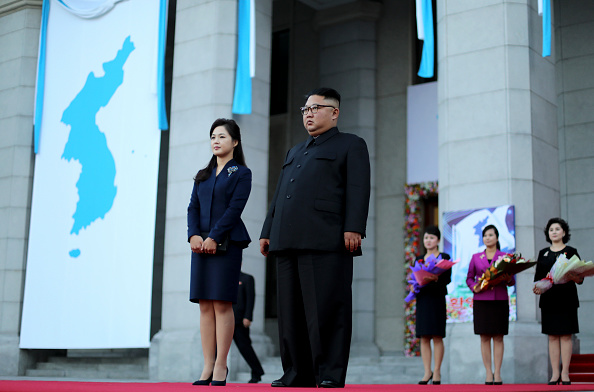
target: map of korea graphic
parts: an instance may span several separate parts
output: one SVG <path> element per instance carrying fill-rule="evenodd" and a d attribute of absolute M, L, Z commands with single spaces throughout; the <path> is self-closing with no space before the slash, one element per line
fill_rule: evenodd
<path fill-rule="evenodd" d="M 74 221 L 70 234 L 78 235 L 81 230 L 89 226 L 99 218 L 103 218 L 112 208 L 117 191 L 115 184 L 116 166 L 113 156 L 108 147 L 106 137 L 96 124 L 96 116 L 100 109 L 108 104 L 118 88 L 123 83 L 124 75 L 123 67 L 131 53 L 135 48 L 128 35 L 114 59 L 103 64 L 104 76 L 97 78 L 92 71 L 88 76 L 85 84 L 63 113 L 61 121 L 71 127 L 62 157 L 68 161 L 77 160 L 81 166 L 81 173 L 76 185 L 79 197 L 73 217 Z M 69 252 L 71 257 L 78 257 L 81 253 L 79 249 L 74 249 Z"/>

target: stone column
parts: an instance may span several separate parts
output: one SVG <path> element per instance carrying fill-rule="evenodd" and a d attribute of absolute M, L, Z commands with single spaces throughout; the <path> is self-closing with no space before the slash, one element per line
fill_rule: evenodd
<path fill-rule="evenodd" d="M 414 3 L 404 1 L 389 1 L 383 3 L 382 16 L 378 22 L 378 49 L 377 92 L 376 175 L 379 180 L 376 184 L 376 278 L 375 282 L 376 334 L 376 343 L 383 353 L 401 353 L 404 349 L 404 294 L 406 290 L 404 283 L 404 187 L 407 181 L 406 157 L 407 117 L 407 90 L 413 73 L 412 60 L 414 26 L 411 26 Z"/>
<path fill-rule="evenodd" d="M 237 31 L 237 0 L 198 2 L 191 0 L 177 0 L 170 136 L 163 287 L 162 328 L 152 340 L 149 357 L 150 379 L 173 381 L 193 381 L 200 375 L 203 365 L 200 338 L 198 306 L 189 302 L 190 251 L 186 236 L 186 213 L 195 173 L 206 165 L 212 155 L 208 133 L 212 122 L 219 117 L 231 118 L 235 76 Z M 269 81 L 271 0 L 258 0 L 256 4 L 257 42 L 257 73 L 253 83 L 253 114 L 234 117 L 240 126 L 246 160 L 253 173 L 252 192 L 243 216 L 253 242 L 244 253 L 244 270 L 254 275 L 257 283 L 257 295 L 254 325 L 251 329 L 261 355 L 265 350 L 267 341 L 262 334 L 265 278 L 264 258 L 259 255 L 258 239 L 267 204 Z M 234 379 L 236 368 L 231 368 L 229 378 Z M 236 363 L 231 355 L 230 364 Z"/>
<path fill-rule="evenodd" d="M 353 289 L 353 329 L 351 355 L 378 355 L 379 351 L 375 343 L 375 256 L 376 252 L 375 239 L 375 171 L 376 145 L 375 141 L 376 97 L 376 23 L 381 11 L 381 3 L 369 1 L 356 1 L 344 5 L 319 11 L 315 17 L 319 29 L 320 59 L 319 77 L 320 85 L 334 88 L 341 93 L 341 112 L 338 125 L 342 131 L 360 135 L 367 143 L 371 159 L 372 187 L 369 214 L 367 225 L 367 238 L 363 240 L 363 256 L 355 258 Z"/>
<path fill-rule="evenodd" d="M 594 4 L 590 2 L 571 2 L 555 1 L 556 30 L 557 90 L 560 171 L 561 185 L 561 216 L 568 221 L 572 236 L 570 244 L 578 249 L 580 256 L 587 260 L 591 260 L 594 253 L 594 227 L 591 212 L 594 202 L 594 152 L 592 148 L 594 139 L 594 112 L 591 107 L 594 100 L 594 79 L 591 72 L 594 59 Z M 587 283 L 578 287 L 580 306 L 578 314 L 581 328 L 579 336 L 581 353 L 594 353 L 594 332 L 586 326 L 592 325 L 594 317 L 594 289 Z"/>
<path fill-rule="evenodd" d="M 0 0 L 0 83 L 0 294 L 0 375 L 15 376 L 24 374 L 28 359 L 27 351 L 19 350 L 19 337 L 23 300 L 34 162 L 33 145 L 33 114 L 42 1 L 16 1 Z"/>
<path fill-rule="evenodd" d="M 439 120 L 439 177 L 440 187 L 439 204 L 440 212 L 515 204 L 516 248 L 526 257 L 533 258 L 544 245 L 542 229 L 548 218 L 559 214 L 559 180 L 554 57 L 542 58 L 542 22 L 536 11 L 536 1 L 498 1 L 487 5 L 483 2 L 454 2 L 439 0 L 437 4 L 439 73 L 438 90 Z M 534 268 L 517 276 L 517 297 L 518 321 L 510 323 L 510 333 L 505 339 L 503 378 L 506 383 L 543 382 L 547 377 L 548 352 L 546 336 L 541 334 L 537 318 L 537 298 L 531 293 Z M 446 366 L 444 378 L 449 383 L 482 383 L 485 378 L 480 352 L 479 337 L 473 334 L 472 324 L 450 324 L 446 341 Z"/>

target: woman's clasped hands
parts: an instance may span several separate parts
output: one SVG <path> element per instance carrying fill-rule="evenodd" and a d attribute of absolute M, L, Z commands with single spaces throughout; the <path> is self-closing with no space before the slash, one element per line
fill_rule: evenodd
<path fill-rule="evenodd" d="M 195 235 L 190 238 L 190 244 L 192 252 L 196 253 L 215 254 L 217 247 L 217 243 L 213 239 L 209 237 L 203 240 L 201 236 Z"/>

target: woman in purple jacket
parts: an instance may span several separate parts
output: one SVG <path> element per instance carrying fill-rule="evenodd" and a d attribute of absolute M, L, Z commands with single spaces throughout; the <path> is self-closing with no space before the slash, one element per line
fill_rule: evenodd
<path fill-rule="evenodd" d="M 480 335 L 481 343 L 481 353 L 486 372 L 486 385 L 502 385 L 501 370 L 504 349 L 503 336 L 508 334 L 509 316 L 509 304 L 506 286 L 511 286 L 515 284 L 514 276 L 504 276 L 504 280 L 498 284 L 482 291 L 479 287 L 475 287 L 483 273 L 500 257 L 506 254 L 499 250 L 498 231 L 494 225 L 488 225 L 482 230 L 483 242 L 486 247 L 485 251 L 473 255 L 469 265 L 466 282 L 468 286 L 474 293 L 473 302 L 474 324 L 474 333 Z M 493 343 L 493 353 L 494 371 L 492 370 L 491 351 L 491 339 Z"/>

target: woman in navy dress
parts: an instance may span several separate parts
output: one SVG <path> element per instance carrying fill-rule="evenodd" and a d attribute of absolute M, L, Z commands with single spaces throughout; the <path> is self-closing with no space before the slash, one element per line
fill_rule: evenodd
<path fill-rule="evenodd" d="M 249 245 L 250 239 L 247 230 L 241 219 L 241 215 L 250 194 L 252 177 L 251 172 L 245 165 L 241 142 L 240 128 L 233 120 L 217 119 L 210 128 L 211 147 L 213 155 L 207 167 L 197 172 L 188 210 L 188 239 L 192 252 L 191 268 L 190 301 L 200 304 L 200 329 L 204 363 L 202 374 L 194 385 L 226 386 L 227 358 L 234 332 L 234 316 L 232 306 L 237 300 L 238 286 L 242 257 L 242 249 Z M 221 245 L 227 243 L 226 251 L 217 250 Z"/>
<path fill-rule="evenodd" d="M 579 301 L 576 284 L 582 284 L 584 279 L 572 274 L 570 282 L 553 285 L 549 290 L 543 293 L 536 286 L 533 290 L 535 294 L 541 295 L 539 305 L 541 309 L 542 333 L 548 335 L 549 354 L 552 371 L 552 377 L 548 385 L 554 385 L 561 382 L 565 385 L 570 385 L 569 370 L 572 353 L 572 334 L 579 333 L 578 314 Z M 575 255 L 579 256 L 575 248 L 565 245 L 570 239 L 569 227 L 566 221 L 560 218 L 552 218 L 548 222 L 544 231 L 546 240 L 552 245 L 541 250 L 538 256 L 534 280 L 536 281 L 544 279 L 559 256 L 563 253 L 568 259 Z M 560 372 L 559 360 L 561 356 L 562 368 Z"/>
<path fill-rule="evenodd" d="M 421 341 L 421 354 L 425 372 L 422 380 L 418 384 L 427 384 L 433 378 L 433 384 L 437 385 L 441 383 L 441 376 L 440 371 L 444 353 L 444 346 L 443 339 L 446 335 L 446 327 L 447 313 L 445 297 L 447 293 L 447 285 L 451 280 L 451 268 L 437 276 L 429 279 L 416 296 L 416 335 Z M 423 256 L 418 256 L 417 260 L 425 260 L 431 255 L 437 257 L 441 255 L 441 259 L 450 260 L 450 255 L 439 252 L 440 230 L 435 226 L 430 226 L 425 229 L 423 241 L 427 253 Z M 434 371 L 431 370 L 432 355 L 431 340 L 433 340 L 434 356 Z"/>

